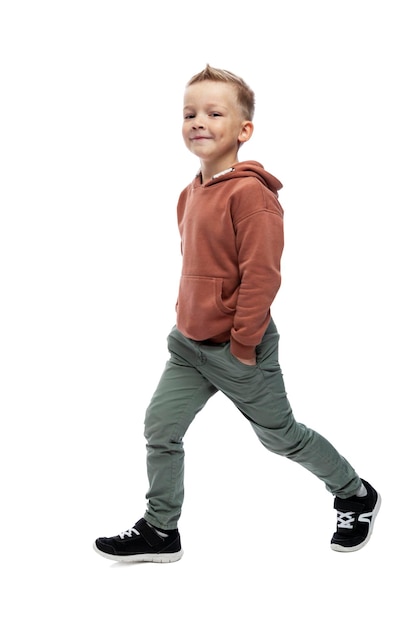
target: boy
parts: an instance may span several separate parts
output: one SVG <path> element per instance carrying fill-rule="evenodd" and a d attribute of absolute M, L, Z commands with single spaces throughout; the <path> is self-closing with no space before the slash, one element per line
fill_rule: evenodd
<path fill-rule="evenodd" d="M 286 394 L 278 359 L 278 334 L 270 313 L 270 307 L 280 286 L 280 261 L 283 248 L 283 212 L 276 193 L 283 185 L 255 161 L 238 162 L 238 148 L 250 139 L 253 133 L 254 93 L 244 81 L 230 72 L 208 66 L 186 85 L 184 104 L 183 138 L 188 149 L 200 159 L 200 172 L 181 194 L 178 203 L 178 217 L 183 263 L 177 305 L 177 323 L 167 339 L 170 357 L 146 414 L 145 429 L 149 485 L 147 512 L 133 527 L 117 536 L 97 539 L 93 547 L 103 556 L 118 561 L 172 562 L 182 558 L 182 549 L 177 525 L 183 500 L 183 437 L 195 416 L 218 390 L 222 391 L 249 421 L 260 441 L 267 449 L 299 463 L 320 478 L 335 497 L 337 528 L 331 540 L 333 550 L 349 552 L 362 548 L 369 540 L 381 497 L 321 435 L 294 420 Z"/>

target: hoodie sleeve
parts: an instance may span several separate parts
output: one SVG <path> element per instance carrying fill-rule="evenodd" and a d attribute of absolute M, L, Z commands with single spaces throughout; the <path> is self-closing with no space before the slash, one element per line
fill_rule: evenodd
<path fill-rule="evenodd" d="M 255 348 L 261 341 L 270 320 L 270 308 L 281 284 L 280 265 L 284 242 L 283 227 L 283 211 L 276 194 L 267 189 L 263 185 L 255 184 L 250 193 L 246 193 L 244 199 L 240 199 L 239 208 L 234 218 L 240 277 L 240 284 L 233 327 L 231 333 L 231 352 L 238 358 L 251 359 L 255 354 Z"/>

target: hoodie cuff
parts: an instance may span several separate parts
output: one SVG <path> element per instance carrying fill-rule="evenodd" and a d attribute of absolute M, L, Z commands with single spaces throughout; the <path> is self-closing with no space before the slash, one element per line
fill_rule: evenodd
<path fill-rule="evenodd" d="M 246 346 L 239 343 L 235 341 L 232 336 L 230 343 L 230 351 L 232 354 L 234 356 L 241 359 L 249 359 L 256 358 L 256 346 Z"/>

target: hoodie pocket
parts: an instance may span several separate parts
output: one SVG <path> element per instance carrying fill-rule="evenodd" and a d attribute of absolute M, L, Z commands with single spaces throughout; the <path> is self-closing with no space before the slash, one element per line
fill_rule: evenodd
<path fill-rule="evenodd" d="M 229 331 L 232 327 L 235 310 L 229 307 L 223 302 L 222 295 L 223 279 L 215 277 L 183 276 L 181 278 L 177 306 L 177 326 L 180 331 L 195 340 L 202 340 L 217 336 Z"/>

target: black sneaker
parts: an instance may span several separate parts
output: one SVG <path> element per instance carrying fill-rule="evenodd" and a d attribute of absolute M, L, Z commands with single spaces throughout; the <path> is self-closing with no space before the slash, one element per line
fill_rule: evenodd
<path fill-rule="evenodd" d="M 364 480 L 362 481 L 367 490 L 367 495 L 363 497 L 354 496 L 347 499 L 335 497 L 334 507 L 337 511 L 337 529 L 332 538 L 331 543 L 331 548 L 336 551 L 345 552 L 350 552 L 358 550 L 365 546 L 371 536 L 375 519 L 381 504 L 381 500 L 380 496 L 372 486 Z"/>
<path fill-rule="evenodd" d="M 97 553 L 106 558 L 117 561 L 130 562 L 148 562 L 165 563 L 177 561 L 182 557 L 183 551 L 181 548 L 180 536 L 178 530 L 157 531 L 142 518 L 130 529 L 110 538 L 101 537 L 96 540 L 93 546 Z M 163 537 L 158 533 L 163 533 Z"/>

